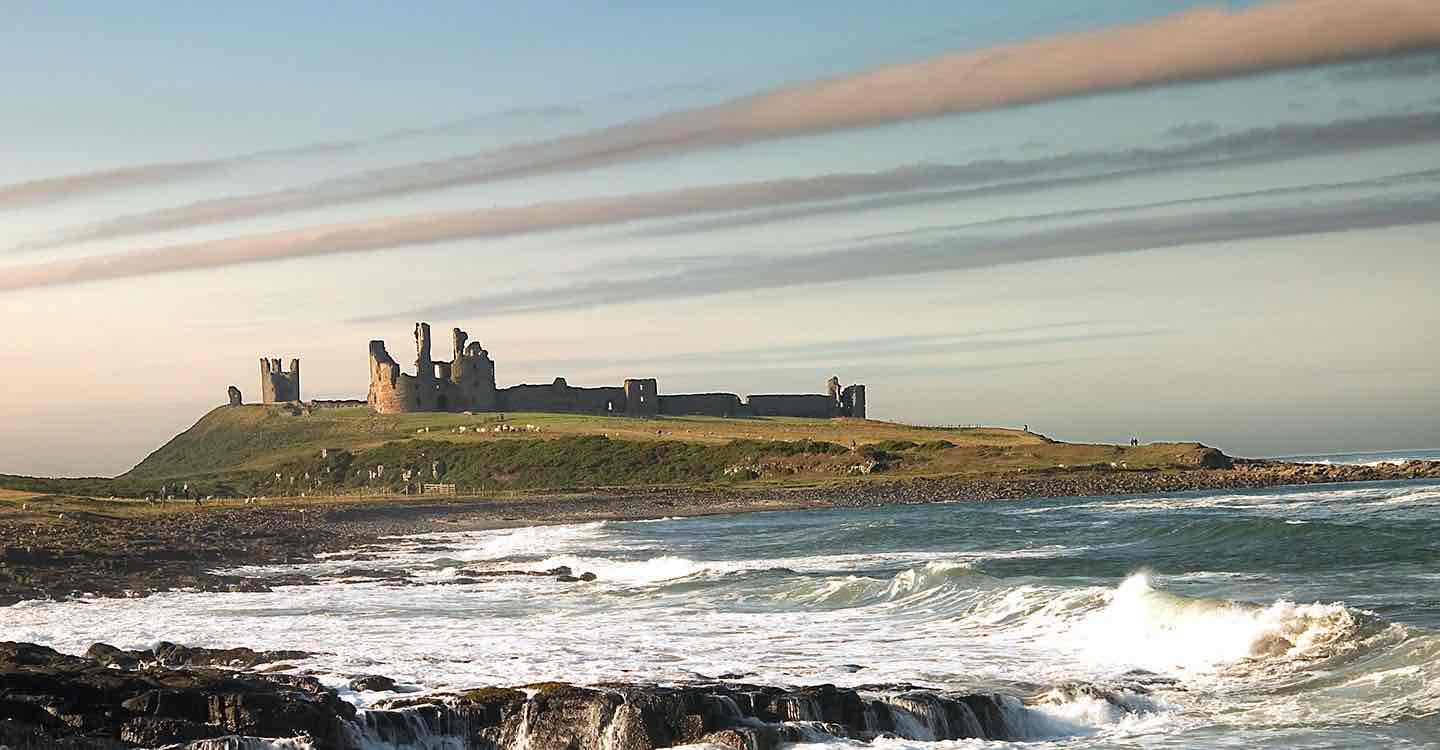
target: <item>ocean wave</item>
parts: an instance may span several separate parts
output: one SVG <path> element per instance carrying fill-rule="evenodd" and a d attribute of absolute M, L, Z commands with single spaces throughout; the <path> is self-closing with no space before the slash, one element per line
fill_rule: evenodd
<path fill-rule="evenodd" d="M 1130 576 L 1115 589 L 1108 604 L 1076 625 L 1069 636 L 1078 649 L 1110 664 L 1164 672 L 1241 674 L 1299 670 L 1324 662 L 1341 659 L 1374 647 L 1404 641 L 1406 629 L 1366 611 L 1349 608 L 1340 603 L 1298 604 L 1282 600 L 1267 606 L 1244 602 L 1182 596 L 1153 587 L 1149 574 L 1141 573 Z"/>
<path fill-rule="evenodd" d="M 905 568 L 889 578 L 851 575 L 840 578 L 804 579 L 795 590 L 777 592 L 783 597 L 799 603 L 815 606 L 864 606 L 903 600 L 933 592 L 971 593 L 978 587 L 987 587 L 995 580 L 975 571 L 969 563 L 957 561 L 932 561 L 917 566 Z"/>
<path fill-rule="evenodd" d="M 570 556 L 552 556 L 528 566 L 531 570 L 544 571 L 562 567 L 570 568 L 575 574 L 594 573 L 598 580 L 608 584 L 637 585 L 651 584 L 696 576 L 712 570 L 706 564 L 678 556 L 664 555 L 646 559 L 628 560 L 619 560 L 607 558 Z"/>
<path fill-rule="evenodd" d="M 1275 457 L 1274 460 L 1292 463 L 1331 465 L 1352 465 L 1375 466 L 1389 464 L 1397 465 L 1414 460 L 1440 460 L 1440 450 L 1428 449 L 1345 453 L 1292 455 Z"/>
<path fill-rule="evenodd" d="M 1023 729 L 1024 738 L 1031 741 L 1061 739 L 1098 733 L 1102 731 L 1114 734 L 1128 734 L 1152 731 L 1171 722 L 1179 707 L 1168 700 L 1147 691 L 1112 688 L 1084 683 L 1069 683 L 1053 687 L 1031 699 L 1012 722 Z"/>
<path fill-rule="evenodd" d="M 1426 488 L 1390 497 L 1383 497 L 1371 501 L 1367 504 L 1372 507 L 1429 505 L 1440 504 L 1440 488 Z"/>

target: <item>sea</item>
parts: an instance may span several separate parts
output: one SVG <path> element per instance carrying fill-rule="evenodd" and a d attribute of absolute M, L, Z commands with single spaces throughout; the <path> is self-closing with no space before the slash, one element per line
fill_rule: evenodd
<path fill-rule="evenodd" d="M 173 592 L 143 598 L 24 603 L 0 610 L 2 640 L 31 641 L 79 654 L 95 641 L 142 649 L 163 640 L 199 646 L 306 650 L 317 654 L 293 665 L 316 674 L 362 708 L 393 695 L 346 688 L 355 675 L 382 674 L 420 692 L 540 682 L 683 682 L 721 678 L 760 684 L 870 686 L 902 683 L 944 690 L 1005 692 L 1025 700 L 1016 742 L 828 739 L 799 745 L 802 750 L 973 748 L 1440 748 L 1440 480 L 1147 495 L 934 504 L 561 525 L 390 538 L 362 550 L 319 557 L 300 565 L 237 569 L 240 574 L 307 573 L 323 583 L 258 593 Z M 1289 460 L 1361 463 L 1440 457 L 1440 451 L 1295 457 Z M 548 570 L 562 566 L 597 576 L 589 583 L 528 576 L 472 577 L 474 571 Z M 376 572 L 408 575 L 405 586 L 377 579 Z"/>

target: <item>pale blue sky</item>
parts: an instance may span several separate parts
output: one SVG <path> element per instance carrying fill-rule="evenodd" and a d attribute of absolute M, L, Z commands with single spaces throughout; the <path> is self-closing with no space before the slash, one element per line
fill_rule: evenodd
<path fill-rule="evenodd" d="M 830 374 L 869 385 L 872 416 L 930 423 L 1024 424 L 1062 439 L 1197 439 L 1245 455 L 1440 445 L 1439 355 L 1440 51 L 1068 99 L 830 132 L 804 129 L 784 137 L 476 179 L 474 170 L 534 165 L 536 143 L 640 120 L 881 66 L 1078 31 L 1104 30 L 1202 5 L 1188 1 L 1112 2 L 785 3 L 675 4 L 625 3 L 428 4 L 422 11 L 379 2 L 331 8 L 262 2 L 220 9 L 166 4 L 14 3 L 0 32 L 0 307 L 8 388 L 0 393 L 0 472 L 68 474 L 120 472 L 222 399 L 229 383 L 257 397 L 257 356 L 302 357 L 307 397 L 364 397 L 366 340 L 381 337 L 403 359 L 411 321 L 424 314 L 438 330 L 459 324 L 491 349 L 502 384 L 565 377 L 576 384 L 609 384 L 629 375 L 659 377 L 662 391 L 819 389 Z M 306 239 L 309 254 L 343 249 L 407 216 L 536 206 L 519 231 L 469 231 L 424 244 L 402 239 L 364 251 L 253 262 L 271 234 L 346 223 L 345 239 Z M 250 263 L 193 263 L 209 246 L 167 251 L 180 271 L 60 279 L 57 263 L 226 239 Z M 131 167 L 146 176 L 66 193 L 51 179 Z M 1118 55 L 1115 65 L 1144 64 L 1145 49 Z M 677 209 L 675 190 L 709 189 Z M 39 268 L 45 285 L 7 282 Z M 841 179 L 849 193 L 816 195 Z M 469 175 L 440 187 L 435 176 Z"/>

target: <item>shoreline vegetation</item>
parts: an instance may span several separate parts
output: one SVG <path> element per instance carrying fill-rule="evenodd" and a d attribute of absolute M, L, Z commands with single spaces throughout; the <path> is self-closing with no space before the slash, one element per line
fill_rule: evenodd
<path fill-rule="evenodd" d="M 318 553 L 363 547 L 385 536 L 530 525 L 939 502 L 1138 494 L 1440 477 L 1440 461 L 1366 466 L 1301 464 L 1233 458 L 1195 442 L 1127 446 L 1063 443 L 1028 431 L 982 427 L 918 427 L 870 420 L 673 418 L 635 419 L 567 414 L 375 414 L 364 408 L 332 409 L 286 404 L 217 408 L 118 478 L 50 479 L 0 475 L 0 607 L 28 599 L 133 596 L 174 589 L 258 591 L 306 582 L 302 576 L 242 577 L 216 571 L 238 566 L 304 562 Z M 401 494 L 436 484 L 455 494 Z"/>

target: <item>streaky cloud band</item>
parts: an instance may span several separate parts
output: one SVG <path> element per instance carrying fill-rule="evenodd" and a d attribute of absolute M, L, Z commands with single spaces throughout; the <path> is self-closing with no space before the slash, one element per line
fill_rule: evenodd
<path fill-rule="evenodd" d="M 1009 193 L 1035 191 L 1165 171 L 1302 157 L 1313 154 L 1440 141 L 1440 113 L 1343 121 L 1324 126 L 1284 126 L 1241 133 L 1168 150 L 1137 150 L 1093 153 L 1018 162 L 994 160 L 962 165 L 920 165 L 869 173 L 851 173 L 538 203 L 519 207 L 415 215 L 327 225 L 0 268 L 0 292 L 321 255 L 382 250 L 467 239 L 490 238 L 644 220 L 799 204 L 813 204 L 780 213 L 784 218 Z M 1407 175 L 1264 191 L 1268 197 L 1434 178 L 1433 171 Z M 723 216 L 700 228 L 717 229 L 775 220 L 777 211 L 758 215 Z M 888 192 L 898 195 L 870 199 L 866 204 L 825 205 L 816 202 Z M 913 192 L 958 183 L 996 183 L 946 192 Z M 1119 166 L 1119 170 L 1067 176 L 1078 170 Z M 660 233 L 694 231 L 696 227 L 661 227 Z M 1076 218 L 1073 211 L 1047 218 Z M 1185 204 L 1214 199 L 1189 199 Z"/>
<path fill-rule="evenodd" d="M 867 243 L 819 253 L 734 259 L 728 264 L 641 279 L 580 283 L 480 297 L 359 318 L 351 322 L 433 317 L 460 318 L 577 310 L 666 299 L 690 299 L 733 292 L 805 286 L 890 277 L 956 271 L 1238 241 L 1324 234 L 1333 232 L 1440 223 L 1439 193 L 1416 198 L 1380 198 L 1319 204 L 1307 203 L 1275 208 L 1205 211 L 1179 216 L 1143 217 L 1048 229 L 1006 237 L 958 235 L 934 240 Z"/>
<path fill-rule="evenodd" d="M 283 190 L 218 198 L 99 222 L 59 236 L 49 246 L 127 236 L 345 204 L 457 186 L 584 169 L 771 140 L 869 127 L 1106 92 L 1241 76 L 1300 67 L 1405 54 L 1440 47 L 1440 16 L 1431 0 L 1282 0 L 1239 11 L 1201 9 L 1139 23 L 1085 32 L 1060 34 L 988 49 L 956 51 L 916 62 L 880 67 L 832 79 L 794 85 L 719 104 L 673 112 L 576 135 L 439 160 L 363 172 Z"/>

